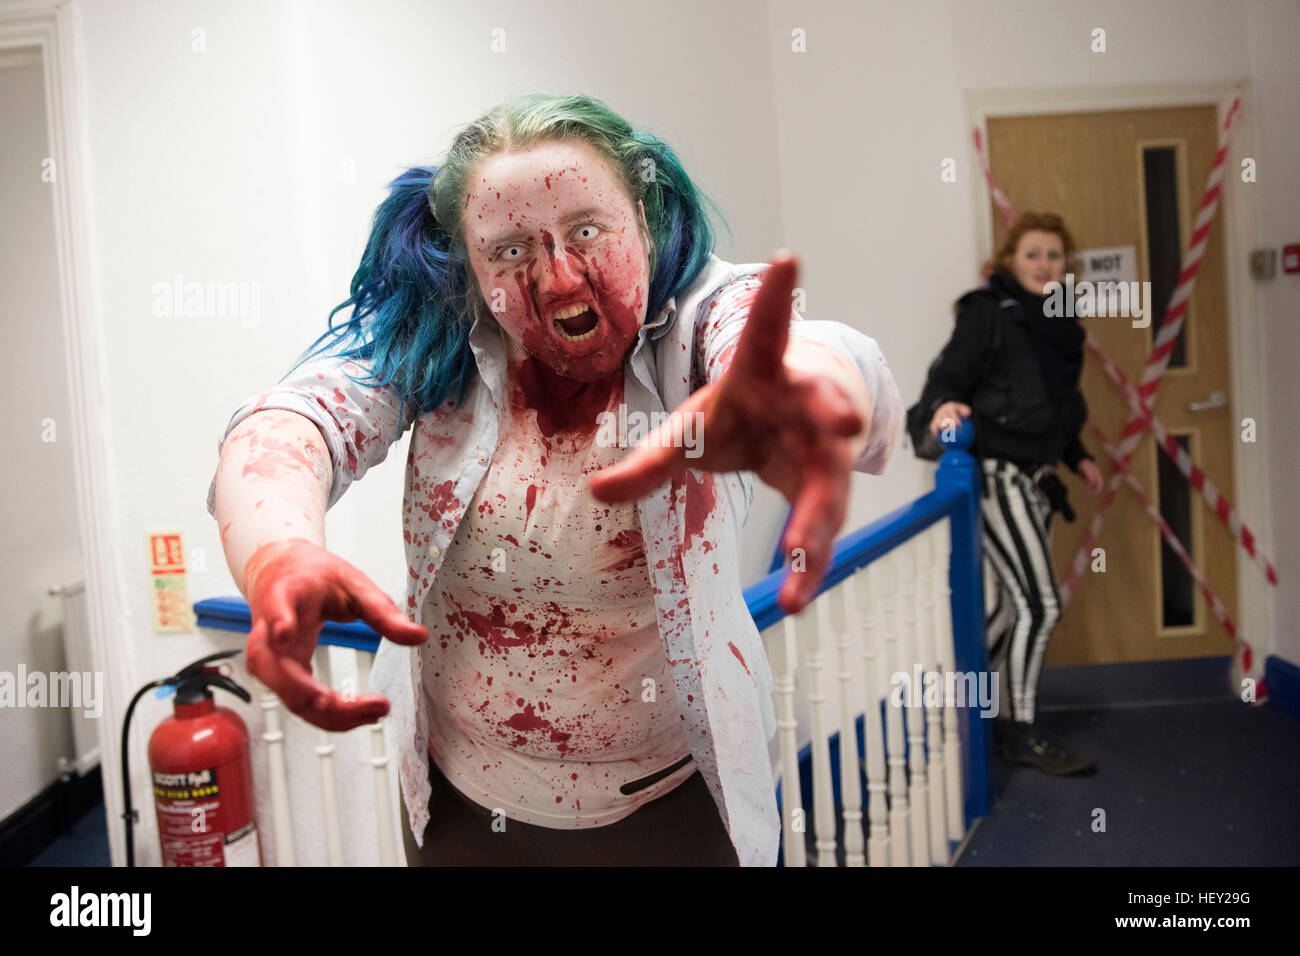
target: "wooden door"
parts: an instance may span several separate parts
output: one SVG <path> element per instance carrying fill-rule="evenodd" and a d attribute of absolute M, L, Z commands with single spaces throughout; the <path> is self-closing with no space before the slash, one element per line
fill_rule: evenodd
<path fill-rule="evenodd" d="M 1107 353 L 1133 382 L 1139 381 L 1179 270 L 1217 147 L 1217 120 L 1214 106 L 993 118 L 986 125 L 991 172 L 1018 212 L 1055 212 L 1062 215 L 1080 250 L 1134 247 L 1139 282 L 1151 282 L 1150 327 L 1134 328 L 1132 318 L 1096 316 L 1085 320 Z M 1088 664 L 1232 654 L 1234 644 L 1129 488 L 1123 486 L 1106 516 L 1097 547 L 1104 549 L 1105 572 L 1086 571 L 1049 644 L 1045 665 Z M 1178 347 L 1154 402 L 1153 410 L 1229 499 L 1236 501 L 1231 442 L 1240 439 L 1231 407 L 1221 198 Z M 1171 523 L 1235 621 L 1237 605 L 1235 540 L 1146 434 L 1133 457 L 1132 472 Z M 1079 518 L 1072 524 L 1053 516 L 1055 566 L 1063 578 L 1100 501 L 1089 497 L 1081 481 L 1063 465 L 1059 469 Z M 1092 420 L 1116 440 L 1129 416 L 1128 407 L 1094 360 L 1086 359 L 1081 382 Z M 1113 468 L 1096 441 L 1085 431 L 1083 441 L 1109 480 Z M 995 207 L 993 249 L 999 246 L 1007 228 Z"/>

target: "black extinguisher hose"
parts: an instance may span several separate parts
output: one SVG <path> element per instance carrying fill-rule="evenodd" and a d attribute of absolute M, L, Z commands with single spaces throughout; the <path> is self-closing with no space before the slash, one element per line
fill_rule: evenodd
<path fill-rule="evenodd" d="M 167 680 L 158 680 L 145 685 L 135 694 L 126 711 L 121 740 L 121 757 L 124 804 L 124 811 L 122 815 L 125 825 L 127 867 L 134 867 L 133 824 L 138 821 L 138 812 L 132 809 L 128 751 L 128 732 L 133 711 L 140 698 L 151 689 L 169 685 Z"/>

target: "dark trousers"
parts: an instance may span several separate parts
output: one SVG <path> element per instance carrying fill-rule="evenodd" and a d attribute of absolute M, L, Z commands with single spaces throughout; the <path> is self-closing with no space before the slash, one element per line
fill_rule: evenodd
<path fill-rule="evenodd" d="M 606 826 L 577 829 L 558 829 L 532 825 L 506 818 L 503 833 L 499 822 L 493 829 L 494 814 L 457 790 L 430 759 L 429 819 L 422 848 L 416 847 L 403 801 L 401 811 L 401 824 L 408 866 L 734 866 L 740 865 L 716 806 L 699 771 L 670 791 L 642 806 L 627 817 Z"/>

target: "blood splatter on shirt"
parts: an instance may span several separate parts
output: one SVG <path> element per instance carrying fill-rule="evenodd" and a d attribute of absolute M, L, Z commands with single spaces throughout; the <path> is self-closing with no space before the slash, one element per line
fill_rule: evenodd
<path fill-rule="evenodd" d="M 530 387 L 529 358 L 512 344 L 498 443 L 488 472 L 471 501 L 426 602 L 423 618 L 431 630 L 422 670 L 431 713 L 429 750 L 442 773 L 468 797 L 513 819 L 560 829 L 611 824 L 684 781 L 696 769 L 693 759 L 661 780 L 625 795 L 620 788 L 670 766 L 690 755 L 661 641 L 636 505 L 598 503 L 586 488 L 588 475 L 619 460 L 628 450 L 598 442 L 596 414 L 622 402 L 622 381 L 590 384 L 565 398 L 586 412 L 566 422 Z"/>

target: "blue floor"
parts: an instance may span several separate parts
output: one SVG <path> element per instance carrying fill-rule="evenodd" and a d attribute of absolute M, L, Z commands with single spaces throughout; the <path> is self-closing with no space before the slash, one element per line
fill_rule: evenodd
<path fill-rule="evenodd" d="M 1098 773 L 1092 777 L 1058 778 L 995 761 L 995 802 L 990 814 L 979 824 L 957 864 L 963 866 L 1129 866 L 1300 866 L 1300 724 L 1269 705 L 1246 705 L 1228 693 L 1225 660 L 1048 670 L 1041 688 L 1043 726 L 1073 746 L 1089 751 L 1098 762 Z M 1105 832 L 1093 831 L 1098 809 L 1104 812 Z"/>
<path fill-rule="evenodd" d="M 1009 767 L 998 760 L 994 773 L 996 796 L 991 813 L 978 826 L 957 865 L 1170 866 L 1300 866 L 1300 725 L 1266 705 L 1257 708 L 1231 701 L 1046 714 L 1044 725 L 1069 743 L 1093 754 L 1100 770 L 1092 777 L 1054 778 L 1028 768 Z M 1104 811 L 1105 832 L 1094 832 L 1093 819 L 1102 819 L 1097 810 Z"/>
<path fill-rule="evenodd" d="M 27 865 L 34 866 L 84 866 L 107 867 L 111 865 L 105 805 L 101 802 L 90 810 L 68 831 L 47 847 Z"/>

